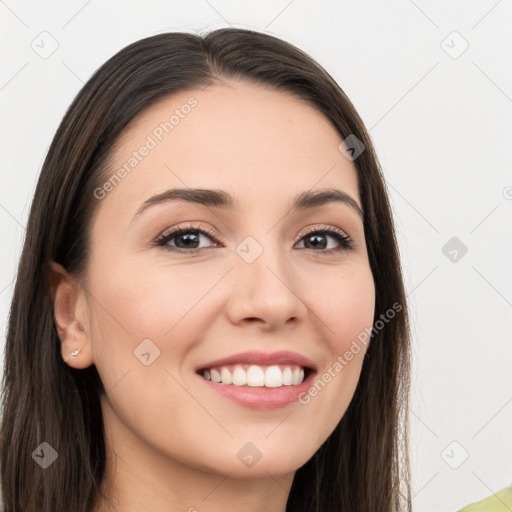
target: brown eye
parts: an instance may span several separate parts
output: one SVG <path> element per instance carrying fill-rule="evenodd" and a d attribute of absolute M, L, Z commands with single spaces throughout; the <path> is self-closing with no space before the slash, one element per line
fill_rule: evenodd
<path fill-rule="evenodd" d="M 304 241 L 305 248 L 314 250 L 316 252 L 322 252 L 328 254 L 344 250 L 350 250 L 354 248 L 353 243 L 349 236 L 336 228 L 330 228 L 317 229 L 313 230 L 302 236 L 301 241 Z M 327 239 L 332 238 L 336 240 L 340 247 L 328 248 L 329 243 Z"/>
<path fill-rule="evenodd" d="M 200 247 L 199 246 L 202 237 L 207 238 L 216 242 L 217 242 L 213 234 L 207 229 L 190 225 L 185 227 L 180 227 L 164 233 L 156 242 L 155 245 L 163 247 L 170 250 L 185 252 L 196 252 L 204 248 Z M 169 243 L 174 240 L 175 245 Z"/>

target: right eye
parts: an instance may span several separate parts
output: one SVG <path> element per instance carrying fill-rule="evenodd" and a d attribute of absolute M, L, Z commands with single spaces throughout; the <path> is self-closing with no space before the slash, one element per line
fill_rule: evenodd
<path fill-rule="evenodd" d="M 198 227 L 189 224 L 188 226 L 180 227 L 165 232 L 156 240 L 155 245 L 173 251 L 193 253 L 205 248 L 196 247 L 202 236 L 213 240 L 218 244 L 213 232 L 206 228 Z M 175 240 L 176 246 L 169 244 L 171 240 Z"/>

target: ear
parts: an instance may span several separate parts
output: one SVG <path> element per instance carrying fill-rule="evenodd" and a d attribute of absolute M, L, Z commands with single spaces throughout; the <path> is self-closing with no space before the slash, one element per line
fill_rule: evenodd
<path fill-rule="evenodd" d="M 58 263 L 50 262 L 50 294 L 54 309 L 54 319 L 57 332 L 61 342 L 61 354 L 66 364 L 77 369 L 85 368 L 93 364 L 90 341 L 90 330 L 87 321 L 87 302 L 84 290 L 80 286 L 78 282 Z M 73 357 L 68 355 L 77 349 L 80 351 Z"/>

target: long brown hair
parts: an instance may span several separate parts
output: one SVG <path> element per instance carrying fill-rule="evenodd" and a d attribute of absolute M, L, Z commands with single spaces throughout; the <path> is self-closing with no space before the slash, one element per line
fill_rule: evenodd
<path fill-rule="evenodd" d="M 340 423 L 314 456 L 296 472 L 287 504 L 287 512 L 385 512 L 411 510 L 408 447 L 408 404 L 410 369 L 410 338 L 407 308 L 395 232 L 384 181 L 369 135 L 350 100 L 326 71 L 300 49 L 273 36 L 244 29 L 226 28 L 202 36 L 186 33 L 165 33 L 142 39 L 122 49 L 97 70 L 80 91 L 63 118 L 46 156 L 33 200 L 11 305 L 5 351 L 0 438 L 1 482 L 5 512 L 90 512 L 105 471 L 105 448 L 104 429 L 99 397 L 104 390 L 95 366 L 78 371 L 62 362 L 49 291 L 49 263 L 58 261 L 71 275 L 80 276 L 88 266 L 90 220 L 97 202 L 92 195 L 108 171 L 113 148 L 121 133 L 138 114 L 165 97 L 180 91 L 209 86 L 219 79 L 241 79 L 287 92 L 309 103 L 329 120 L 343 139 L 354 134 L 367 148 L 354 160 L 364 214 L 364 231 L 376 292 L 374 321 L 394 304 L 402 305 L 393 320 L 373 331 L 355 393 Z M 45 469 L 34 461 L 33 452 L 45 441 L 58 453 L 58 460 Z"/>

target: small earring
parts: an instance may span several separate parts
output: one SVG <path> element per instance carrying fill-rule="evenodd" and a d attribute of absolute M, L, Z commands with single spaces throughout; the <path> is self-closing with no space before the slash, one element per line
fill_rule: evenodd
<path fill-rule="evenodd" d="M 70 359 L 75 357 L 80 351 L 80 349 L 76 348 L 78 349 L 74 349 L 71 353 L 69 353 L 67 357 L 63 357 L 63 360 L 66 362 Z"/>

